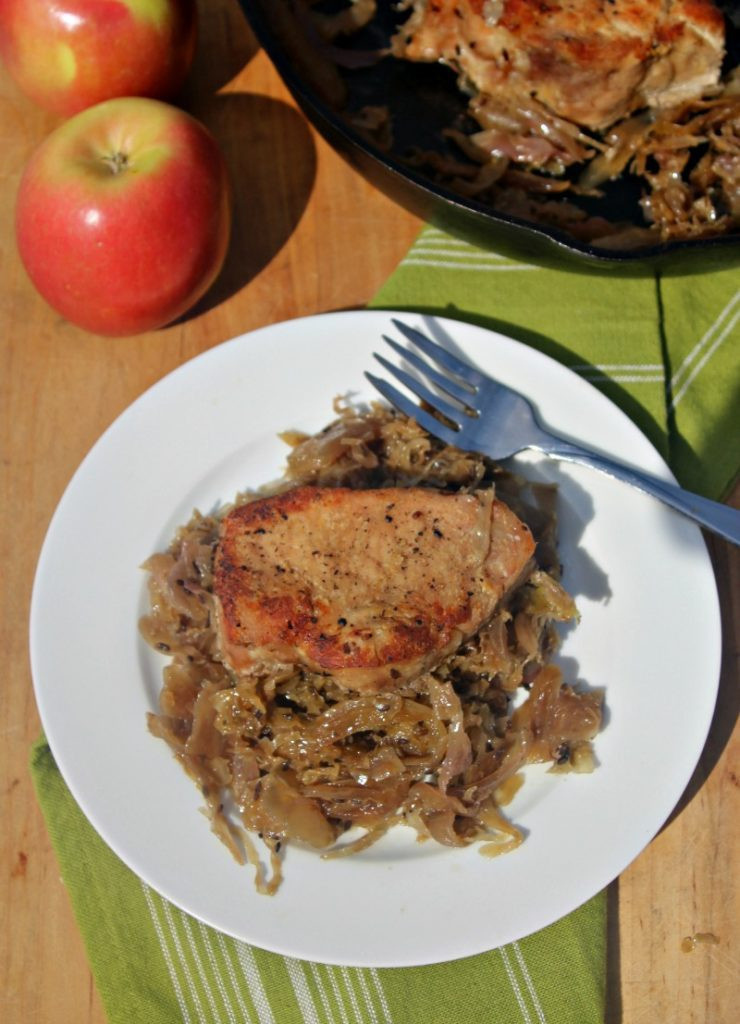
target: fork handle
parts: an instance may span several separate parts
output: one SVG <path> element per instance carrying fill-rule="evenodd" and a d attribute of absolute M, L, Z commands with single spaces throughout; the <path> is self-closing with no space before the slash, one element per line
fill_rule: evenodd
<path fill-rule="evenodd" d="M 536 445 L 543 453 L 562 460 L 584 464 L 631 485 L 657 498 L 704 527 L 736 545 L 740 544 L 740 511 L 722 503 L 716 502 L 649 475 L 643 473 L 576 445 L 558 441 L 554 441 Z"/>

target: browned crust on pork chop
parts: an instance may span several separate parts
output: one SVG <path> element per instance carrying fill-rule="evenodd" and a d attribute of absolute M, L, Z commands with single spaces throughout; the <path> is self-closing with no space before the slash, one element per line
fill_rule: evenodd
<path fill-rule="evenodd" d="M 592 129 L 603 130 L 633 111 L 645 107 L 664 107 L 696 97 L 718 81 L 724 52 L 724 21 L 712 0 L 477 0 L 413 0 L 411 15 L 394 40 L 394 53 L 409 60 L 442 61 L 457 69 L 482 95 L 527 103 L 533 96 L 555 114 Z"/>
<path fill-rule="evenodd" d="M 535 545 L 529 530 L 490 490 L 473 494 L 449 493 L 423 488 L 385 488 L 365 490 L 303 486 L 237 507 L 224 518 L 214 566 L 214 586 L 221 649 L 225 662 L 238 672 L 272 671 L 278 665 L 300 665 L 331 676 L 345 688 L 368 691 L 386 689 L 428 670 L 480 628 L 531 560 Z"/>

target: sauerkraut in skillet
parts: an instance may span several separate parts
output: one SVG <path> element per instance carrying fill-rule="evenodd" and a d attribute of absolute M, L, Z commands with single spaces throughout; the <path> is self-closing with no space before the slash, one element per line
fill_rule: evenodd
<path fill-rule="evenodd" d="M 280 5 L 291 10 L 304 35 L 303 49 L 311 49 L 326 69 L 317 86 L 341 109 L 345 82 L 373 55 L 355 52 L 351 37 L 394 11 L 396 28 L 374 59 L 445 65 L 467 103 L 466 112 L 442 132 L 447 145 L 419 146 L 399 156 L 441 184 L 514 217 L 555 226 L 584 241 L 615 248 L 635 248 L 678 239 L 703 238 L 735 232 L 740 228 L 740 72 L 727 44 L 727 30 L 738 26 L 738 5 L 718 0 L 357 0 L 280 0 Z M 382 147 L 391 148 L 396 111 L 378 96 L 365 109 L 348 111 L 352 123 Z M 622 223 L 609 223 L 598 206 L 610 181 L 631 178 L 641 193 Z M 328 69 L 332 64 L 345 70 L 331 79 Z"/>
<path fill-rule="evenodd" d="M 239 861 L 254 865 L 258 891 L 272 894 L 280 884 L 285 846 L 298 842 L 332 858 L 358 852 L 380 839 L 392 826 L 408 825 L 423 839 L 454 848 L 476 843 L 489 855 L 514 850 L 523 836 L 501 811 L 522 782 L 525 765 L 542 761 L 558 772 L 593 770 L 592 739 L 601 727 L 601 693 L 573 689 L 551 660 L 559 642 L 556 625 L 577 619 L 575 604 L 559 582 L 554 488 L 522 480 L 484 457 L 443 445 L 412 420 L 378 405 L 361 412 L 337 404 L 335 421 L 315 436 L 284 435 L 291 447 L 284 478 L 257 493 L 241 495 L 213 516 L 195 512 L 166 549 L 146 561 L 151 609 L 139 624 L 146 642 L 167 656 L 159 713 L 149 715 L 149 730 L 166 742 L 202 792 L 213 829 Z M 261 839 L 272 868 L 263 867 L 256 838 Z"/>

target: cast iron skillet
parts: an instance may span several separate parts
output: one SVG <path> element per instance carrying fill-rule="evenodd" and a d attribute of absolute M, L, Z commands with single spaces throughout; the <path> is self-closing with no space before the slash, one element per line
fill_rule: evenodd
<path fill-rule="evenodd" d="M 618 251 L 574 239 L 561 230 L 494 211 L 479 202 L 454 193 L 403 162 L 402 155 L 413 147 L 442 150 L 441 130 L 464 112 L 465 101 L 456 86 L 454 73 L 438 64 L 420 64 L 386 58 L 367 67 L 337 70 L 345 95 L 340 109 L 331 98 L 332 84 L 317 76 L 303 49 L 293 42 L 302 35 L 289 5 L 282 0 L 239 0 L 252 29 L 306 116 L 333 146 L 371 182 L 404 207 L 430 222 L 479 244 L 519 258 L 577 269 L 608 267 L 641 272 L 649 268 L 669 269 L 674 273 L 714 269 L 719 264 L 740 263 L 740 235 L 660 243 L 639 249 Z M 639 183 L 627 176 L 609 184 L 603 198 L 591 201 L 591 211 L 613 220 L 639 222 Z M 372 105 L 388 105 L 393 115 L 393 142 L 389 152 L 376 146 L 348 122 L 344 113 Z M 375 22 L 343 46 L 363 51 L 384 48 L 400 17 L 390 1 L 380 4 Z M 728 19 L 728 65 L 738 64 L 738 34 Z"/>

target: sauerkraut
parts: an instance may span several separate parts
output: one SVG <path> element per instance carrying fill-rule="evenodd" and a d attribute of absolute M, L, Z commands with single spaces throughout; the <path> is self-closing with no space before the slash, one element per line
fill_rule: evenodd
<path fill-rule="evenodd" d="M 598 691 L 578 691 L 566 683 L 551 659 L 559 644 L 556 624 L 577 619 L 576 606 L 559 581 L 554 488 L 522 480 L 488 459 L 444 445 L 412 421 L 379 405 L 361 413 L 338 405 L 336 420 L 316 436 L 283 435 L 291 449 L 284 478 L 256 494 L 237 496 L 240 503 L 303 484 L 325 487 L 420 487 L 466 492 L 487 485 L 529 526 L 537 543 L 531 566 L 476 634 L 420 677 L 402 681 L 392 692 L 358 693 L 339 686 L 331 676 L 295 666 L 273 673 L 236 674 L 223 662 L 214 621 L 213 568 L 221 518 L 232 505 L 208 516 L 197 511 L 177 532 L 167 550 L 146 560 L 151 611 L 139 623 L 144 640 L 166 657 L 159 712 L 148 715 L 149 731 L 164 740 L 201 790 L 212 827 L 239 861 L 254 864 L 258 891 L 272 894 L 280 882 L 286 845 L 298 843 L 333 857 L 356 853 L 380 839 L 390 827 L 403 824 L 414 827 L 419 837 L 457 848 L 479 841 L 487 854 L 512 850 L 523 840 L 520 832 L 500 811 L 520 783 L 525 765 L 544 761 L 555 771 L 590 771 L 593 767 L 592 739 L 600 728 L 602 696 Z M 272 866 L 267 872 L 253 838 L 261 839 Z"/>

